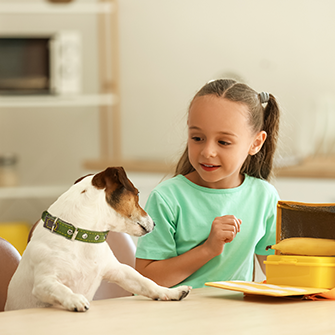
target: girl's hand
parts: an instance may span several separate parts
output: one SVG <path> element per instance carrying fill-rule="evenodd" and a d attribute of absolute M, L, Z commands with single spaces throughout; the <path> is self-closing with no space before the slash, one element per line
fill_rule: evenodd
<path fill-rule="evenodd" d="M 215 218 L 212 224 L 211 230 L 209 235 L 206 241 L 203 246 L 212 254 L 214 255 L 213 257 L 221 254 L 223 250 L 225 244 L 230 242 L 234 239 L 236 235 L 240 230 L 240 226 L 242 222 L 241 220 L 232 215 L 228 215 Z"/>

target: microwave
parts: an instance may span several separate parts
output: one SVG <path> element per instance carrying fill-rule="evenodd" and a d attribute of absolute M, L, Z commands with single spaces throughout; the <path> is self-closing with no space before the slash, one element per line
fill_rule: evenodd
<path fill-rule="evenodd" d="M 36 35 L 32 34 L 12 35 L 0 35 L 0 95 L 59 95 L 78 94 L 81 90 L 81 67 L 82 53 L 81 36 L 79 32 L 75 31 L 60 31 L 55 33 Z"/>

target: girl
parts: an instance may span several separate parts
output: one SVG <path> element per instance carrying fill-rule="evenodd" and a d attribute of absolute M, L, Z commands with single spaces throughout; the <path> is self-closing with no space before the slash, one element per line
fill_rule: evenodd
<path fill-rule="evenodd" d="M 212 281 L 241 280 L 250 281 L 253 275 L 254 253 L 258 258 L 260 264 L 271 251 L 265 251 L 267 246 L 275 243 L 277 191 L 267 181 L 271 175 L 273 157 L 277 141 L 279 122 L 279 109 L 275 97 L 263 92 L 259 94 L 246 85 L 232 80 L 220 79 L 207 83 L 195 96 L 190 104 L 188 118 L 188 136 L 187 147 L 177 165 L 174 178 L 163 182 L 154 189 L 147 202 L 146 210 L 157 225 L 153 232 L 139 239 L 136 256 L 136 269 L 145 276 L 164 286 L 188 285 L 194 288 L 203 287 L 205 282 Z"/>

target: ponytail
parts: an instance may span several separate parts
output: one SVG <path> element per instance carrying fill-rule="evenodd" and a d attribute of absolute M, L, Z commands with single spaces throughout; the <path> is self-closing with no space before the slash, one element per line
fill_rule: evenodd
<path fill-rule="evenodd" d="M 264 109 L 264 115 L 263 130 L 267 133 L 267 137 L 260 151 L 256 154 L 252 156 L 248 156 L 241 169 L 241 173 L 245 173 L 251 176 L 262 179 L 269 180 L 272 174 L 273 162 L 274 155 L 278 139 L 279 128 L 279 124 L 280 112 L 279 107 L 275 98 L 272 94 L 269 94 L 269 99 L 265 108 Z"/>
<path fill-rule="evenodd" d="M 176 166 L 174 177 L 180 174 L 185 176 L 186 175 L 194 171 L 195 170 L 193 166 L 191 164 L 189 160 L 188 153 L 188 146 L 186 146 L 186 148 L 183 153 Z"/>

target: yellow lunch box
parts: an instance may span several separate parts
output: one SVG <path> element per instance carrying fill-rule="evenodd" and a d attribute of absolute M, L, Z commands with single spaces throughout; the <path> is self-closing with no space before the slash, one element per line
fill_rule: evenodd
<path fill-rule="evenodd" d="M 275 255 L 268 256 L 264 263 L 266 266 L 266 282 L 269 284 L 332 289 L 335 288 L 335 257 L 321 256 L 282 255 L 279 251 L 275 251 Z M 288 238 L 297 237 L 305 237 L 335 239 L 335 204 L 314 204 L 293 202 L 279 201 L 277 207 L 276 238 L 276 243 Z"/>
<path fill-rule="evenodd" d="M 319 257 L 307 256 L 285 255 L 272 255 L 267 257 L 267 260 L 264 262 L 266 266 L 266 282 L 269 284 L 294 286 L 323 288 L 330 289 L 335 287 L 335 257 Z"/>

